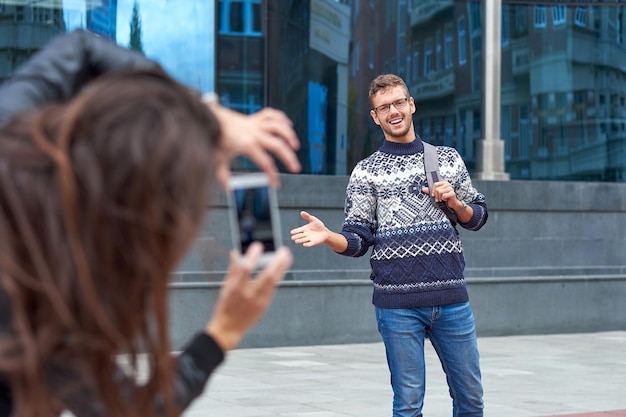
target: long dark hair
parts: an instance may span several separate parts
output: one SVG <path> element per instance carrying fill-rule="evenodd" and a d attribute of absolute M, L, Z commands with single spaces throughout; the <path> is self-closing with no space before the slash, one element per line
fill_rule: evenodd
<path fill-rule="evenodd" d="M 0 279 L 5 317 L 10 316 L 10 328 L 0 328 L 0 372 L 12 383 L 16 417 L 52 415 L 68 400 L 90 393 L 108 415 L 143 416 L 155 415 L 153 398 L 160 398 L 170 415 L 176 413 L 171 397 L 174 366 L 170 351 L 167 310 L 167 285 L 169 276 L 196 235 L 210 196 L 220 130 L 214 115 L 200 101 L 198 96 L 160 71 L 123 72 L 96 80 L 70 102 L 20 114 L 0 131 Z M 138 389 L 124 386 L 116 369 L 116 354 L 128 354 L 131 379 L 139 375 L 139 357 L 147 354 L 147 380 Z"/>

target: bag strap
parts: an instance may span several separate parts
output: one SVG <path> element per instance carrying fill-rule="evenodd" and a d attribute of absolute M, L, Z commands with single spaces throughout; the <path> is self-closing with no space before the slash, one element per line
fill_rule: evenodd
<path fill-rule="evenodd" d="M 434 183 L 439 182 L 439 164 L 435 145 L 422 141 L 424 149 L 424 164 L 426 177 L 430 194 L 434 204 L 438 206 L 446 214 L 456 231 L 457 216 L 448 207 L 444 201 L 439 202 L 435 202 L 432 193 Z"/>

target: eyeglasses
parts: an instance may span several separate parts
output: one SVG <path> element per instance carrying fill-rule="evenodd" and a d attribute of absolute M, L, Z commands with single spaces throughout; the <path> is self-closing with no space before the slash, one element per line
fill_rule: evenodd
<path fill-rule="evenodd" d="M 386 114 L 390 109 L 392 104 L 396 109 L 401 109 L 405 107 L 408 103 L 410 97 L 406 97 L 406 98 L 399 99 L 391 103 L 383 104 L 374 108 L 375 111 L 379 114 Z"/>

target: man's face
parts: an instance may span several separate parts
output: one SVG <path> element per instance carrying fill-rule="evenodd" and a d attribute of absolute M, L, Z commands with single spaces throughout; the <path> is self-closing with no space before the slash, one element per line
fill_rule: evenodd
<path fill-rule="evenodd" d="M 370 113 L 375 123 L 380 126 L 388 140 L 399 142 L 409 142 L 415 139 L 413 128 L 412 115 L 415 111 L 415 104 L 413 98 L 409 96 L 404 88 L 400 86 L 396 86 L 388 89 L 379 91 L 372 99 L 372 105 L 373 109 Z"/>

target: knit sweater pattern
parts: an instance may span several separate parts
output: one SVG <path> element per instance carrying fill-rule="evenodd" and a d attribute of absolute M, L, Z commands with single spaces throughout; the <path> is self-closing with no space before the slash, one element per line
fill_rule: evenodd
<path fill-rule="evenodd" d="M 340 254 L 355 257 L 364 255 L 372 245 L 370 261 L 373 284 L 373 305 L 382 308 L 411 308 L 461 303 L 469 300 L 464 275 L 465 262 L 461 240 L 456 230 L 445 214 L 422 189 L 427 183 L 424 166 L 423 145 L 419 137 L 411 143 L 398 143 L 387 141 L 373 154 L 359 162 L 351 174 L 346 193 L 345 218 L 341 233 L 348 241 L 347 249 Z M 472 207 L 474 213 L 469 222 L 457 224 L 467 230 L 478 230 L 486 223 L 488 214 L 484 196 L 475 189 L 462 159 L 454 147 L 436 146 L 441 181 L 446 179 L 453 187 L 458 198 Z"/>

